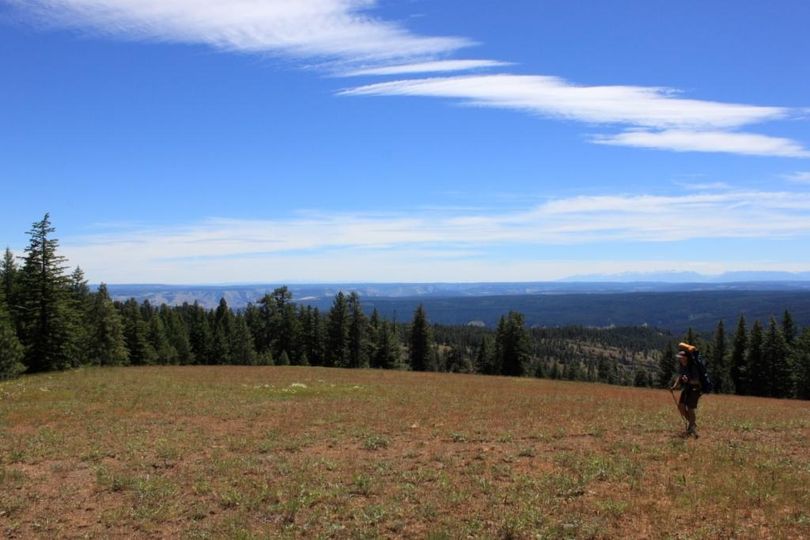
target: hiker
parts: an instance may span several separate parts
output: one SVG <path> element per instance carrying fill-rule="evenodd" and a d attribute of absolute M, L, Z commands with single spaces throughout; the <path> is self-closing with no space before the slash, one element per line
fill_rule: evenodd
<path fill-rule="evenodd" d="M 670 390 L 682 389 L 678 404 L 679 409 L 683 417 L 688 420 L 688 425 L 686 433 L 687 436 L 691 435 L 697 438 L 698 436 L 696 425 L 696 411 L 701 393 L 701 386 L 699 368 L 690 351 L 682 350 L 677 355 L 680 366 L 679 375 Z"/>

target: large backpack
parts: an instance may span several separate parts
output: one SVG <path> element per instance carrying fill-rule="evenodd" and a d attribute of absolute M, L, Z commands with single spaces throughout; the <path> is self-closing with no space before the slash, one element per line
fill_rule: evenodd
<path fill-rule="evenodd" d="M 713 389 L 713 384 L 709 375 L 707 366 L 703 357 L 695 346 L 684 343 L 680 343 L 679 348 L 687 352 L 690 356 L 692 360 L 697 365 L 701 387 L 701 393 L 710 393 Z"/>

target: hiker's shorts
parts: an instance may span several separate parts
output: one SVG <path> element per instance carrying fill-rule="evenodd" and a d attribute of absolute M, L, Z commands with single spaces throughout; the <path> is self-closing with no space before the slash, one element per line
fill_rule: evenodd
<path fill-rule="evenodd" d="M 684 404 L 690 409 L 696 409 L 698 406 L 698 401 L 701 394 L 699 390 L 688 387 L 681 392 L 680 397 L 680 403 Z"/>

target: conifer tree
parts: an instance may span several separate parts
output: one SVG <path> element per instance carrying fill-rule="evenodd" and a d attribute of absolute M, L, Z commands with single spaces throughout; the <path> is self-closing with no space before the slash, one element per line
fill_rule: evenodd
<path fill-rule="evenodd" d="M 0 263 L 0 288 L 5 299 L 7 310 L 7 315 L 12 326 L 17 332 L 20 328 L 14 323 L 18 309 L 17 288 L 17 282 L 19 274 L 14 255 L 7 246 L 5 250 L 3 259 Z"/>
<path fill-rule="evenodd" d="M 350 295 L 348 300 L 349 322 L 348 351 L 348 361 L 349 367 L 356 368 L 361 368 L 368 367 L 368 346 L 366 334 L 367 321 L 361 307 L 359 295 L 353 291 Z"/>
<path fill-rule="evenodd" d="M 374 349 L 373 366 L 378 368 L 387 369 L 395 369 L 399 367 L 400 359 L 400 346 L 399 339 L 393 324 L 386 321 L 381 321 L 376 332 L 376 343 Z"/>
<path fill-rule="evenodd" d="M 797 329 L 791 313 L 786 309 L 783 314 L 782 323 L 782 331 L 784 339 L 788 347 L 792 346 L 794 341 L 797 336 Z"/>
<path fill-rule="evenodd" d="M 164 303 L 160 308 L 159 312 L 170 344 L 176 352 L 176 363 L 181 364 L 190 364 L 194 363 L 194 357 L 191 346 L 188 329 L 178 309 L 172 309 Z"/>
<path fill-rule="evenodd" d="M 524 376 L 530 359 L 530 347 L 528 335 L 524 325 L 523 314 L 511 311 L 501 319 L 505 322 L 499 325 L 499 330 L 496 334 L 495 348 L 498 361 L 501 367 L 501 374 L 509 376 Z"/>
<path fill-rule="evenodd" d="M 675 355 L 673 345 L 670 341 L 660 357 L 658 368 L 658 374 L 657 383 L 660 388 L 668 388 L 673 382 L 673 376 L 675 372 Z"/>
<path fill-rule="evenodd" d="M 30 372 L 65 369 L 77 366 L 78 348 L 76 315 L 70 299 L 69 281 L 65 273 L 65 258 L 57 254 L 58 242 L 52 235 L 55 231 L 50 222 L 50 217 L 47 213 L 42 220 L 33 224 L 32 228 L 28 233 L 30 240 L 25 252 L 24 263 L 21 271 L 18 304 L 21 332 L 20 338 L 26 352 L 24 362 Z"/>
<path fill-rule="evenodd" d="M 711 353 L 709 370 L 711 375 L 715 393 L 728 393 L 729 389 L 728 381 L 730 377 L 727 359 L 727 345 L 725 333 L 724 320 L 718 322 L 714 335 L 714 341 Z"/>
<path fill-rule="evenodd" d="M 231 359 L 233 363 L 251 365 L 256 364 L 257 360 L 257 355 L 253 346 L 253 341 L 244 316 L 238 313 L 234 318 L 232 323 L 230 337 L 230 348 Z"/>
<path fill-rule="evenodd" d="M 149 340 L 148 331 L 148 323 L 144 320 L 139 304 L 133 297 L 124 303 L 122 307 L 122 317 L 124 325 L 124 335 L 125 341 L 129 355 L 130 363 L 134 365 L 144 365 L 155 364 L 157 361 L 157 353 Z"/>
<path fill-rule="evenodd" d="M 188 315 L 189 339 L 194 360 L 196 364 L 210 364 L 214 361 L 211 354 L 212 346 L 212 332 L 208 318 L 204 309 L 196 301 L 193 305 L 187 307 Z"/>
<path fill-rule="evenodd" d="M 789 365 L 788 348 L 781 330 L 775 318 L 771 317 L 766 335 L 764 340 L 762 349 L 763 365 L 766 369 L 767 378 L 766 395 L 780 398 L 789 397 L 793 384 L 792 378 L 793 374 Z"/>
<path fill-rule="evenodd" d="M 349 317 L 348 304 L 345 296 L 342 291 L 336 295 L 331 308 L 328 314 L 327 329 L 327 335 L 325 357 L 326 361 L 324 365 L 336 367 L 345 367 L 348 365 L 349 349 L 348 345 L 349 337 Z"/>
<path fill-rule="evenodd" d="M 211 348 L 211 360 L 216 364 L 228 364 L 232 363 L 230 348 L 231 340 L 230 338 L 233 315 L 229 308 L 225 299 L 221 298 L 217 307 L 213 314 L 213 320 L 208 321 L 212 329 Z"/>
<path fill-rule="evenodd" d="M 432 354 L 432 333 L 427 321 L 427 317 L 423 306 L 421 303 L 415 311 L 410 328 L 409 347 L 409 358 L 410 366 L 413 371 L 428 371 L 433 363 Z"/>
<path fill-rule="evenodd" d="M 769 368 L 764 364 L 763 353 L 763 343 L 764 339 L 762 327 L 758 320 L 753 324 L 749 338 L 747 350 L 746 364 L 748 376 L 748 386 L 751 394 L 757 396 L 764 396 L 768 395 L 769 383 L 767 379 Z"/>
<path fill-rule="evenodd" d="M 319 366 L 324 365 L 325 346 L 324 329 L 323 320 L 317 307 L 313 308 L 308 306 L 307 310 L 308 330 L 306 339 L 307 349 L 307 355 L 310 365 Z"/>
<path fill-rule="evenodd" d="M 21 363 L 24 356 L 24 351 L 22 346 L 18 339 L 8 314 L 4 291 L 0 288 L 0 380 L 16 377 L 21 373 L 25 371 L 25 366 Z"/>
<path fill-rule="evenodd" d="M 126 347 L 121 316 L 111 300 L 106 286 L 103 282 L 93 296 L 88 318 L 88 336 L 87 361 L 93 365 L 126 365 L 129 361 L 129 353 Z"/>
<path fill-rule="evenodd" d="M 795 341 L 792 353 L 792 361 L 795 371 L 795 389 L 794 393 L 797 398 L 805 400 L 810 400 L 810 327 L 805 329 L 799 337 Z"/>
<path fill-rule="evenodd" d="M 178 352 L 169 340 L 167 330 L 158 310 L 154 310 L 149 314 L 148 327 L 148 337 L 151 345 L 155 352 L 155 362 L 165 365 L 178 364 Z"/>
<path fill-rule="evenodd" d="M 730 360 L 730 377 L 736 394 L 745 395 L 750 393 L 749 375 L 747 363 L 747 351 L 748 341 L 746 321 L 742 314 L 738 321 L 737 328 L 734 339 Z"/>
<path fill-rule="evenodd" d="M 475 368 L 478 373 L 492 375 L 500 373 L 500 366 L 495 364 L 495 359 L 494 344 L 492 338 L 488 335 L 484 335 L 481 340 L 476 357 Z"/>

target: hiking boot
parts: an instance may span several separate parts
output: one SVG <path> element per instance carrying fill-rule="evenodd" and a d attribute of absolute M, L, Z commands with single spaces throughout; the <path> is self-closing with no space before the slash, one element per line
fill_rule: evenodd
<path fill-rule="evenodd" d="M 691 436 L 690 435 L 696 438 L 696 440 L 699 436 L 695 427 L 689 427 L 687 431 L 687 436 Z"/>

